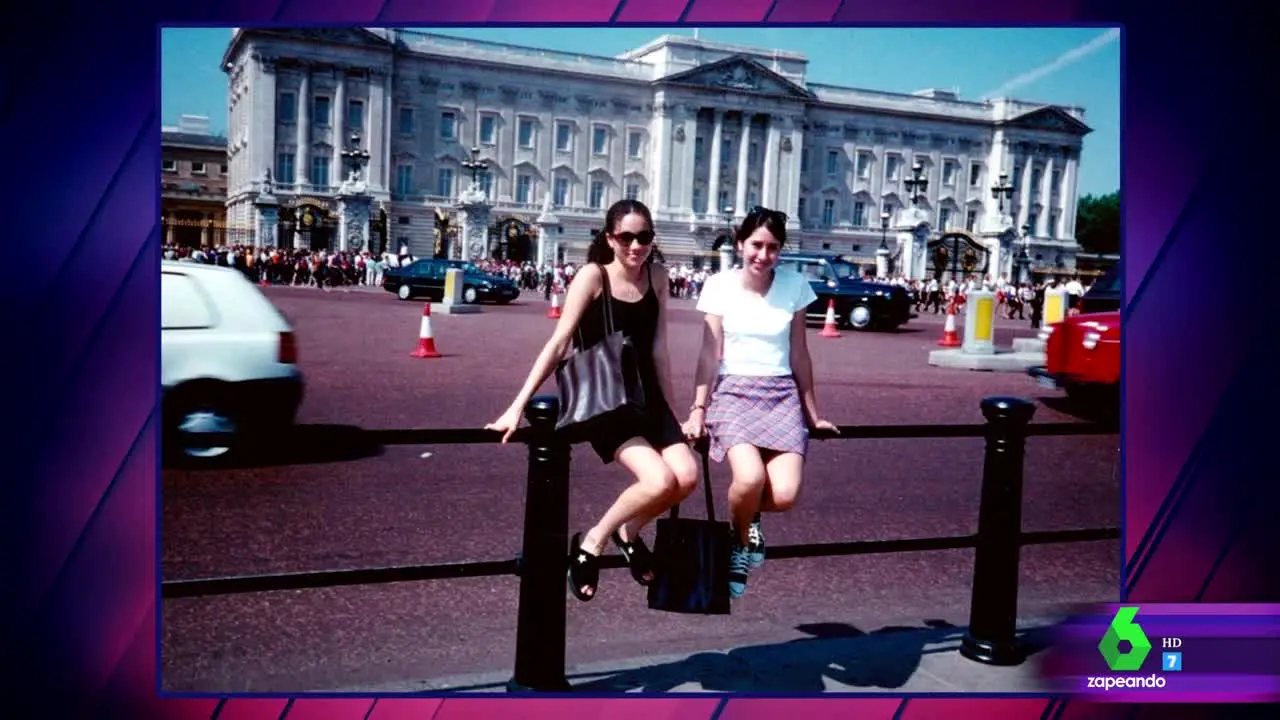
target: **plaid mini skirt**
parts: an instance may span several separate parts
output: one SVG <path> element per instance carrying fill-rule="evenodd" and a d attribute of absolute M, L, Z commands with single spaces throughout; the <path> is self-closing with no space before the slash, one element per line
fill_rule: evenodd
<path fill-rule="evenodd" d="M 793 376 L 752 376 L 727 375 L 719 377 L 710 401 L 705 422 L 710 440 L 710 455 L 716 462 L 723 462 L 729 448 L 739 444 L 748 444 L 768 450 L 806 455 L 809 437 L 799 391 Z"/>

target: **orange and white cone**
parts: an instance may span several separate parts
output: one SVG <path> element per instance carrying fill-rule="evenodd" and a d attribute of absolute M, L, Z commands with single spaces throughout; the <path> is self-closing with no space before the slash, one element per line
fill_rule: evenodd
<path fill-rule="evenodd" d="M 546 318 L 555 319 L 560 318 L 562 314 L 560 304 L 560 292 L 558 286 L 553 289 L 551 297 L 551 305 Z"/>
<path fill-rule="evenodd" d="M 825 321 L 823 330 L 818 334 L 822 337 L 833 338 L 838 338 L 842 336 L 838 330 L 836 320 L 834 299 L 830 299 L 826 313 Z"/>
<path fill-rule="evenodd" d="M 431 323 L 430 310 L 430 304 L 428 301 L 424 306 L 423 314 L 420 327 L 420 334 L 419 343 L 417 349 L 411 353 L 411 357 L 420 358 L 438 358 L 443 356 L 436 349 Z"/>
<path fill-rule="evenodd" d="M 944 347 L 958 347 L 962 345 L 957 333 L 956 326 L 956 304 L 953 300 L 948 306 L 944 326 L 943 336 L 937 345 Z"/>

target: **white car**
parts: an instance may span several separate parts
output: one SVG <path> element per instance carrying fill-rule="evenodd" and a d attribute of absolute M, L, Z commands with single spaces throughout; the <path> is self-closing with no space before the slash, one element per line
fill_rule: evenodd
<path fill-rule="evenodd" d="M 293 424 L 303 393 L 304 381 L 299 367 L 296 339 L 292 327 L 262 292 L 237 269 L 193 263 L 161 261 L 161 371 L 164 449 L 169 456 L 197 460 L 225 459 L 250 444 L 250 440 L 271 440 L 272 434 Z"/>

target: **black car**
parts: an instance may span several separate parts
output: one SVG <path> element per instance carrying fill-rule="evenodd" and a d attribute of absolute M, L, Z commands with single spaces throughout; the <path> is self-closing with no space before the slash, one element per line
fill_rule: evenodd
<path fill-rule="evenodd" d="M 1116 311 L 1121 310 L 1121 267 L 1118 262 L 1099 278 L 1092 286 L 1077 302 L 1077 307 L 1080 313 L 1087 314 Z"/>
<path fill-rule="evenodd" d="M 808 307 L 807 314 L 811 320 L 821 320 L 825 318 L 830 300 L 834 300 L 836 321 L 840 325 L 860 330 L 893 330 L 917 316 L 912 312 L 912 301 L 906 289 L 898 286 L 864 281 L 859 277 L 859 266 L 834 254 L 790 253 L 780 256 L 779 267 L 796 271 L 807 278 L 818 299 Z"/>
<path fill-rule="evenodd" d="M 401 267 L 386 269 L 383 278 L 383 287 L 386 291 L 394 293 L 402 300 L 409 300 L 418 296 L 424 296 L 435 301 L 443 301 L 447 270 L 457 268 L 463 271 L 462 301 L 468 304 L 489 301 L 506 304 L 517 298 L 520 291 L 514 282 L 503 276 L 486 273 L 469 261 L 433 258 L 423 258 Z"/>

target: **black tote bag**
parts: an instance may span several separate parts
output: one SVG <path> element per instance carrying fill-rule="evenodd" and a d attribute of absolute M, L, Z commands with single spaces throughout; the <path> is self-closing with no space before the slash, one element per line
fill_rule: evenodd
<path fill-rule="evenodd" d="M 655 577 L 648 587 L 648 604 L 651 609 L 677 613 L 712 615 L 730 615 L 729 566 L 732 539 L 730 523 L 716 520 L 710 481 L 708 456 L 704 449 L 701 453 L 707 519 L 680 518 L 678 505 L 671 508 L 669 517 L 656 520 L 655 559 Z"/>
<path fill-rule="evenodd" d="M 605 337 L 590 347 L 584 347 L 580 324 L 577 331 L 579 350 L 559 363 L 555 371 L 559 401 L 559 413 L 555 427 L 570 440 L 585 440 L 601 425 L 625 422 L 628 416 L 637 416 L 644 411 L 645 400 L 636 348 L 625 334 L 614 327 L 610 284 L 607 271 L 601 266 L 603 287 L 601 295 L 605 329 Z"/>

